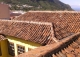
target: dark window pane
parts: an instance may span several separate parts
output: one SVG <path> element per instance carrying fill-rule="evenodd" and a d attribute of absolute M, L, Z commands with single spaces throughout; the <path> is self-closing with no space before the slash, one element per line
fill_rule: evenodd
<path fill-rule="evenodd" d="M 14 43 L 8 42 L 8 50 L 10 55 L 14 56 L 15 55 L 14 48 Z"/>
<path fill-rule="evenodd" d="M 25 47 L 20 45 L 17 45 L 18 54 L 21 54 L 25 52 Z"/>

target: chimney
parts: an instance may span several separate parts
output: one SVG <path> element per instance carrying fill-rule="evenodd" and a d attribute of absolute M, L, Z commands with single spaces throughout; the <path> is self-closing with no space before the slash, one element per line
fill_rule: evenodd
<path fill-rule="evenodd" d="M 0 4 L 0 19 L 4 19 L 9 20 L 10 19 L 10 15 L 9 6 L 5 4 Z"/>

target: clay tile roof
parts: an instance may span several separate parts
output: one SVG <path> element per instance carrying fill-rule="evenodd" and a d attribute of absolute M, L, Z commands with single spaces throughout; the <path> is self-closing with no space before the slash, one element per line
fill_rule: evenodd
<path fill-rule="evenodd" d="M 7 39 L 2 35 L 0 35 L 0 41 Z"/>
<path fill-rule="evenodd" d="M 73 35 L 68 37 L 69 38 L 64 39 L 59 42 L 57 42 L 53 44 L 48 45 L 34 49 L 34 50 L 21 54 L 17 56 L 14 57 L 80 57 L 80 53 L 79 55 L 80 51 L 80 46 L 79 48 L 80 44 L 80 33 L 77 33 Z"/>
<path fill-rule="evenodd" d="M 44 45 L 56 42 L 53 40 L 55 38 L 51 35 L 55 35 L 51 33 L 53 32 L 52 28 L 52 24 L 48 22 L 40 22 L 26 21 L 19 21 L 5 20 L 0 20 L 0 34 L 2 34 L 12 36 L 26 40 L 38 43 Z"/>
<path fill-rule="evenodd" d="M 17 18 L 13 19 L 15 20 L 19 20 L 28 21 L 32 21 L 45 22 L 51 22 L 53 24 L 54 30 L 54 34 L 57 39 L 59 39 L 59 40 L 71 35 L 75 33 L 80 32 L 80 24 L 79 26 L 80 22 L 80 12 L 72 11 L 31 11 L 27 12 L 27 13 L 22 15 Z"/>

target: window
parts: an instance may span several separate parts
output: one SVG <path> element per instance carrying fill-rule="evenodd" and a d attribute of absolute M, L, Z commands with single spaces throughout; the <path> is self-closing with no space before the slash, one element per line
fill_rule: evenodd
<path fill-rule="evenodd" d="M 0 57 L 2 55 L 1 48 L 0 49 Z"/>
<path fill-rule="evenodd" d="M 18 54 L 21 54 L 25 52 L 25 47 L 20 45 L 17 45 L 17 50 Z"/>
<path fill-rule="evenodd" d="M 10 55 L 14 56 L 15 54 L 14 47 L 14 43 L 8 42 L 8 50 Z"/>

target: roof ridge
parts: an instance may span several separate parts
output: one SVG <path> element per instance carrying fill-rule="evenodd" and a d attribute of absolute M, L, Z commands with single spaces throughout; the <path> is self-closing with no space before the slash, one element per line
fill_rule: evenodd
<path fill-rule="evenodd" d="M 22 22 L 35 24 L 44 25 L 52 25 L 52 22 L 45 22 L 33 21 L 25 21 L 13 20 L 0 20 L 1 21 L 5 21 L 16 22 Z"/>
<path fill-rule="evenodd" d="M 80 13 L 80 11 L 27 11 L 30 12 L 41 12 L 52 13 L 68 13 L 66 12 L 71 13 Z"/>

